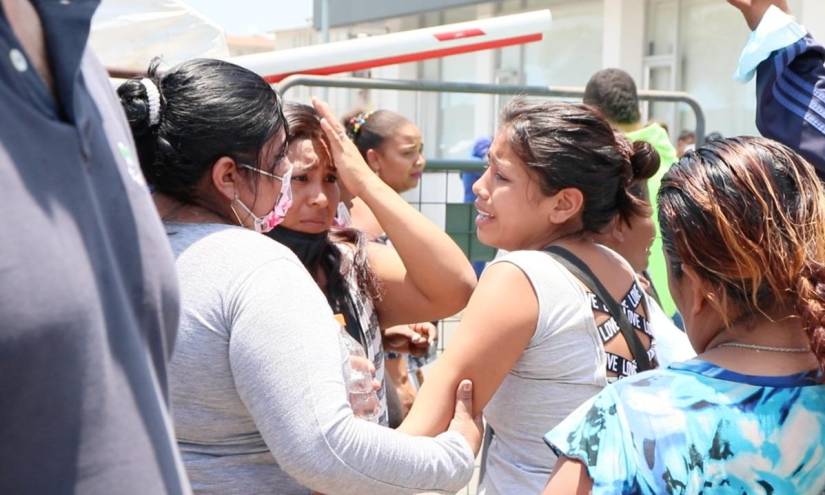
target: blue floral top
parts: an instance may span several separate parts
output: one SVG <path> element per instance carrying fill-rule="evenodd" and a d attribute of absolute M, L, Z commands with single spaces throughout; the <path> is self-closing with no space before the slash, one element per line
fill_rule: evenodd
<path fill-rule="evenodd" d="M 608 387 L 581 406 L 544 437 L 556 454 L 578 459 L 584 463 L 593 482 L 593 494 L 760 494 L 817 495 L 825 491 L 825 385 L 819 384 L 815 372 L 779 377 L 761 377 L 738 374 L 698 359 L 626 378 Z"/>

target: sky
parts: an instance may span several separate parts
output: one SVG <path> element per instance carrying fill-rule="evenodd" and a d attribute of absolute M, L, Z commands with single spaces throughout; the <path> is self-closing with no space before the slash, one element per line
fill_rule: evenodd
<path fill-rule="evenodd" d="M 313 0 L 182 0 L 187 4 L 207 17 L 224 29 L 228 35 L 249 35 L 260 34 L 275 30 L 305 26 L 311 24 Z"/>

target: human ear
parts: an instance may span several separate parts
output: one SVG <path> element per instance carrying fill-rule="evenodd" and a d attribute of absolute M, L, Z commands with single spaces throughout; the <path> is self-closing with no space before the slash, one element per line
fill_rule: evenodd
<path fill-rule="evenodd" d="M 686 288 L 689 293 L 691 303 L 689 308 L 685 308 L 694 316 L 700 314 L 710 302 L 713 292 L 706 280 L 699 276 L 697 272 L 692 268 L 682 263 L 681 270 L 688 283 L 688 287 Z"/>
<path fill-rule="evenodd" d="M 552 198 L 552 203 L 550 211 L 550 219 L 553 224 L 563 224 L 572 218 L 582 210 L 584 198 L 582 193 L 579 189 L 573 188 L 566 188 L 557 192 Z"/>
<path fill-rule="evenodd" d="M 380 172 L 381 166 L 380 167 L 381 158 L 378 152 L 372 148 L 367 150 L 366 159 L 367 163 L 372 170 L 377 174 Z"/>
<path fill-rule="evenodd" d="M 235 199 L 239 185 L 240 174 L 237 165 L 233 159 L 229 157 L 224 156 L 216 160 L 211 169 L 211 182 L 215 189 L 223 196 L 230 201 Z"/>

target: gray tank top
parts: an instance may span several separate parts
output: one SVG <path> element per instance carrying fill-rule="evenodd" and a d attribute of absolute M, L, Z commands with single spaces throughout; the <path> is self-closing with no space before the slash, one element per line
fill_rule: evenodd
<path fill-rule="evenodd" d="M 557 458 L 543 441 L 543 436 L 576 408 L 607 385 L 607 357 L 594 318 L 590 295 L 569 271 L 543 251 L 514 251 L 498 259 L 493 263 L 510 263 L 518 267 L 528 278 L 537 296 L 539 316 L 533 337 L 484 410 L 485 419 L 495 432 L 491 442 L 485 446 L 486 465 L 479 493 L 485 495 L 542 492 Z"/>

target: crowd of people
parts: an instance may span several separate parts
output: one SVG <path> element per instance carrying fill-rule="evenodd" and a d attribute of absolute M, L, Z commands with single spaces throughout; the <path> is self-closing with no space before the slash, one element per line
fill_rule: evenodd
<path fill-rule="evenodd" d="M 340 120 L 324 101 L 285 102 L 259 74 L 222 60 L 194 59 L 160 72 L 157 63 L 113 91 L 105 72 L 85 45 L 96 2 L 39 2 L 0 0 L 0 45 L 9 55 L 0 66 L 0 180 L 7 192 L 0 201 L 7 227 L 0 246 L 0 391 L 5 392 L 0 414 L 0 493 L 248 494 L 353 494 L 456 493 L 470 482 L 481 453 L 480 494 L 825 493 L 825 186 L 825 51 L 791 16 L 784 0 L 731 0 L 753 31 L 736 72 L 741 80 L 757 75 L 757 124 L 764 137 L 716 137 L 697 147 L 694 136 L 683 134 L 674 147 L 662 125 L 642 123 L 635 83 L 622 69 L 599 70 L 588 82 L 582 104 L 512 98 L 504 107 L 492 138 L 481 138 L 473 151 L 487 166 L 471 183 L 478 239 L 501 252 L 487 267 L 474 266 L 449 236 L 399 196 L 419 184 L 425 164 L 421 132 L 413 122 L 392 110 L 356 111 Z M 438 320 L 459 313 L 461 321 L 423 381 L 414 359 L 432 353 Z"/>

